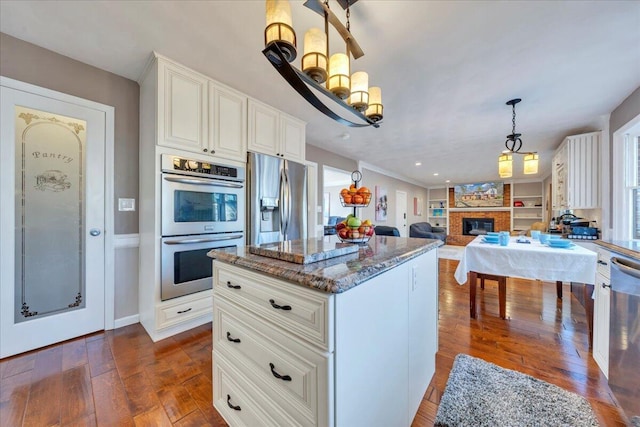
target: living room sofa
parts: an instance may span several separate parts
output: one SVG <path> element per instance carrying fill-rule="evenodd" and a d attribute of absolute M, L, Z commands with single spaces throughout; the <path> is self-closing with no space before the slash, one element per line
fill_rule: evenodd
<path fill-rule="evenodd" d="M 410 237 L 425 238 L 438 239 L 446 243 L 446 229 L 442 227 L 433 227 L 427 222 L 418 222 L 410 225 L 409 234 Z"/>

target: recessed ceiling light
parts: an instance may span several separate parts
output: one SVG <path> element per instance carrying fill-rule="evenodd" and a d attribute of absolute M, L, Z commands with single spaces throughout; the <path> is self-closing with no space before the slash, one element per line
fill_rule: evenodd
<path fill-rule="evenodd" d="M 451 181 L 449 180 L 444 181 L 447 183 L 448 183 Z"/>
<path fill-rule="evenodd" d="M 420 166 L 423 164 L 420 162 L 415 162 L 415 166 Z"/>
<path fill-rule="evenodd" d="M 439 175 L 439 173 L 435 173 L 432 175 L 437 176 Z"/>

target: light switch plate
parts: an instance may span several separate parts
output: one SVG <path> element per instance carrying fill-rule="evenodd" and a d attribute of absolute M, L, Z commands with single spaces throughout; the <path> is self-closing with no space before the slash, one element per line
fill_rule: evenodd
<path fill-rule="evenodd" d="M 118 210 L 121 211 L 135 211 L 135 199 L 131 198 L 119 198 L 118 201 Z"/>

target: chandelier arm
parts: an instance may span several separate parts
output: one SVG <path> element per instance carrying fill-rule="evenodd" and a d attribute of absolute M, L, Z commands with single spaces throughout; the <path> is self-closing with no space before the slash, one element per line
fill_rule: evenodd
<path fill-rule="evenodd" d="M 269 61 L 278 71 L 285 80 L 302 96 L 312 105 L 321 112 L 332 119 L 342 124 L 352 127 L 365 127 L 372 126 L 378 128 L 380 123 L 372 120 L 368 118 L 363 114 L 355 110 L 325 88 L 306 76 L 306 75 L 290 65 L 286 60 L 279 47 L 275 44 L 271 44 L 262 51 Z M 311 90 L 308 86 L 312 86 L 342 107 L 363 120 L 367 124 L 356 123 L 342 117 L 326 106 Z"/>
<path fill-rule="evenodd" d="M 352 54 L 354 59 L 358 59 L 364 55 L 363 51 L 356 40 L 329 7 L 321 0 L 305 0 L 304 6 L 314 11 L 322 16 L 326 13 L 330 24 L 332 25 L 341 36 L 347 45 Z"/>

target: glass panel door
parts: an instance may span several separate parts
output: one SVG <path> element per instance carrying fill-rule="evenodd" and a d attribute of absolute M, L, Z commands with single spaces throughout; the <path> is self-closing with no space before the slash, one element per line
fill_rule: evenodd
<path fill-rule="evenodd" d="M 15 251 L 16 255 L 15 278 L 15 309 L 14 314 L 16 323 L 44 316 L 85 307 L 85 292 L 83 255 L 85 251 L 83 238 L 84 218 L 83 194 L 85 162 L 86 121 L 17 106 L 15 110 L 16 142 L 16 228 Z"/>

